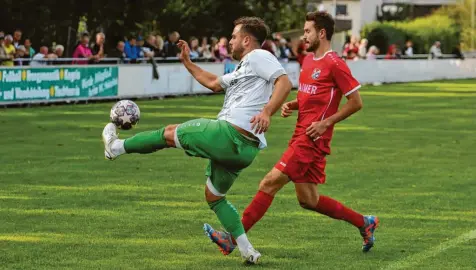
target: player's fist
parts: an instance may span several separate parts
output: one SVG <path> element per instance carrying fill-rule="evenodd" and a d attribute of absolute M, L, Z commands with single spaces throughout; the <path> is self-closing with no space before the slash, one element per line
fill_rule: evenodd
<path fill-rule="evenodd" d="M 292 115 L 292 110 L 289 102 L 284 104 L 283 105 L 281 109 L 281 116 L 284 118 L 286 118 Z"/>
<path fill-rule="evenodd" d="M 187 42 L 183 40 L 179 40 L 179 41 L 177 44 L 177 45 L 180 49 L 181 50 L 180 57 L 179 57 L 181 61 L 189 61 L 190 59 L 190 50 L 189 46 Z"/>
<path fill-rule="evenodd" d="M 313 122 L 306 130 L 306 134 L 314 141 L 320 138 L 321 135 L 327 130 L 330 125 L 331 124 L 326 121 L 320 121 L 316 122 Z"/>

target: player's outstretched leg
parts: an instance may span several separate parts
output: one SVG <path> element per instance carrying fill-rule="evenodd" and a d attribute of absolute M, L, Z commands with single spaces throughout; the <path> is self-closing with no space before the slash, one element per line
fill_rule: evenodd
<path fill-rule="evenodd" d="M 139 153 L 143 154 L 152 153 L 161 149 L 171 147 L 175 147 L 174 136 L 175 129 L 178 125 L 170 125 L 159 130 L 149 131 L 139 133 L 132 137 L 125 140 L 120 140 L 118 137 L 116 128 L 114 124 L 110 123 L 105 126 L 102 136 L 105 148 L 105 157 L 110 160 L 114 160 L 120 155 L 128 153 Z"/>
<path fill-rule="evenodd" d="M 230 232 L 229 235 L 223 234 L 219 234 L 215 231 L 210 226 L 211 230 L 205 231 L 210 233 L 209 238 L 226 238 L 230 241 L 231 235 L 235 238 L 242 257 L 247 263 L 256 264 L 262 255 L 253 248 L 252 244 L 249 242 L 238 213 L 234 206 L 228 201 L 224 195 L 219 193 L 208 180 L 205 195 L 206 193 L 206 199 L 210 207 L 215 213 L 226 231 Z M 225 246 L 222 250 L 223 254 L 231 252 L 233 250 L 227 250 Z M 207 227 L 206 223 L 205 227 Z"/>
<path fill-rule="evenodd" d="M 318 194 L 316 183 L 295 183 L 295 186 L 298 200 L 300 204 L 304 209 L 311 210 L 335 219 L 346 221 L 358 228 L 363 238 L 363 244 L 362 248 L 363 252 L 368 252 L 373 247 L 375 239 L 374 232 L 378 225 L 379 221 L 377 217 L 371 216 L 367 216 L 365 217 L 359 213 L 345 206 L 340 202 L 329 197 Z"/>

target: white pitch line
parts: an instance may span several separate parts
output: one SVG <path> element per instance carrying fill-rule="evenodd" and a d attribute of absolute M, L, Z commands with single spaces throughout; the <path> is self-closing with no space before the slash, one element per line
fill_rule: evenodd
<path fill-rule="evenodd" d="M 476 238 L 476 229 L 469 232 L 459 236 L 451 240 L 444 242 L 439 245 L 422 252 L 404 258 L 398 261 L 392 263 L 383 269 L 388 270 L 392 270 L 397 269 L 408 268 L 413 265 L 420 263 L 425 260 L 431 257 L 435 256 L 439 253 L 443 252 L 448 249 L 452 248 Z"/>

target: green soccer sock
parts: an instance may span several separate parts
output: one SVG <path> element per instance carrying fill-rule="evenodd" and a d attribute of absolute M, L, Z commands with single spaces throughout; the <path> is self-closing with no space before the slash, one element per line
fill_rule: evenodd
<path fill-rule="evenodd" d="M 237 211 L 234 206 L 223 197 L 219 200 L 214 202 L 209 203 L 210 208 L 215 212 L 218 218 L 226 231 L 230 232 L 232 236 L 236 239 L 241 235 L 245 233 L 245 231 L 240 219 L 240 217 Z"/>
<path fill-rule="evenodd" d="M 164 136 L 164 132 L 165 128 L 161 128 L 161 129 L 153 131 L 148 131 L 139 133 L 132 137 L 125 140 L 124 143 L 124 148 L 127 153 L 139 153 L 143 154 L 152 153 L 161 149 L 169 147 Z"/>

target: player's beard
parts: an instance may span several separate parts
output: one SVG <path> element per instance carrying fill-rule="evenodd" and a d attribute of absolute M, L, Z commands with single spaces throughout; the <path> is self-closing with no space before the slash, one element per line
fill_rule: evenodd
<path fill-rule="evenodd" d="M 242 46 L 236 45 L 234 47 L 233 45 L 232 52 L 232 58 L 235 60 L 240 61 L 242 57 L 243 51 L 244 53 L 244 48 Z"/>
<path fill-rule="evenodd" d="M 305 50 L 308 52 L 314 52 L 318 49 L 320 45 L 320 41 L 318 39 L 314 41 L 313 43 L 309 42 L 309 45 L 307 49 Z"/>

